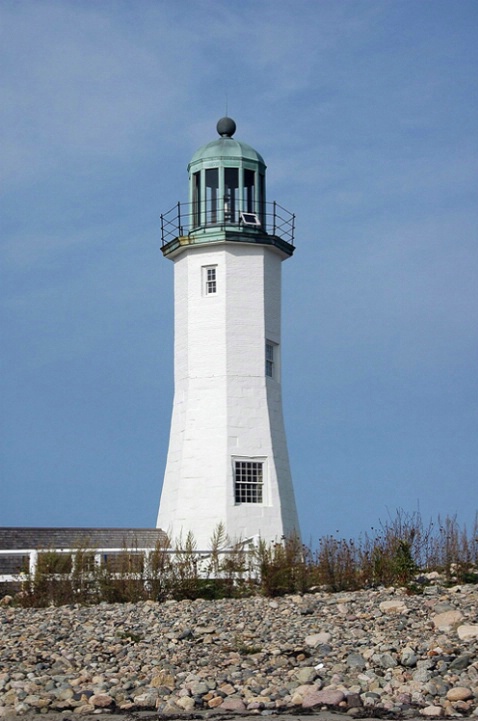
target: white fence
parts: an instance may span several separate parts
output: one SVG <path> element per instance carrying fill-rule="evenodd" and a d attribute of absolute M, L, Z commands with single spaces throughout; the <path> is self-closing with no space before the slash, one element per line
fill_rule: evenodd
<path fill-rule="evenodd" d="M 24 571 L 12 574 L 0 573 L 0 583 L 18 583 L 26 580 L 27 576 L 33 578 L 37 570 L 40 556 L 51 554 L 63 554 L 71 557 L 71 571 L 55 575 L 66 577 L 74 573 L 76 559 L 87 556 L 93 559 L 95 568 L 107 567 L 108 561 L 121 558 L 126 556 L 131 558 L 135 557 L 143 559 L 143 567 L 142 576 L 146 581 L 150 577 L 151 561 L 154 553 L 158 553 L 170 556 L 184 557 L 184 555 L 193 556 L 199 576 L 206 576 L 213 562 L 219 567 L 224 559 L 238 553 L 247 556 L 251 556 L 257 546 L 259 538 L 255 536 L 243 541 L 234 548 L 221 549 L 216 552 L 209 551 L 190 551 L 149 547 L 145 548 L 87 548 L 83 549 L 73 548 L 21 549 L 12 549 L 0 550 L 0 567 L 2 557 L 11 558 L 17 556 L 28 559 Z M 217 577 L 223 574 L 217 574 Z"/>

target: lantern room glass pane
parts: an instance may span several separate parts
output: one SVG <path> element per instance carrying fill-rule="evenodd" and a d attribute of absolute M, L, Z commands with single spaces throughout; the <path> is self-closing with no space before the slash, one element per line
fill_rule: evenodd
<path fill-rule="evenodd" d="M 212 224 L 217 223 L 218 219 L 217 215 L 218 211 L 218 189 L 219 185 L 218 180 L 218 169 L 216 168 L 206 170 L 206 224 Z"/>
<path fill-rule="evenodd" d="M 239 195 L 239 177 L 238 168 L 225 168 L 224 175 L 225 184 L 224 205 L 224 219 L 225 223 L 234 223 L 237 219 Z"/>
<path fill-rule="evenodd" d="M 265 178 L 264 174 L 260 173 L 259 176 L 259 211 L 258 209 L 259 218 L 264 229 L 266 228 L 265 205 Z"/>
<path fill-rule="evenodd" d="M 255 209 L 255 171 L 248 169 L 244 169 L 243 203 L 243 211 L 252 213 L 256 212 Z"/>
<path fill-rule="evenodd" d="M 200 172 L 196 172 L 193 176 L 193 204 L 192 211 L 193 223 L 193 227 L 198 227 L 201 223 L 200 212 L 201 214 L 201 195 L 200 176 Z"/>

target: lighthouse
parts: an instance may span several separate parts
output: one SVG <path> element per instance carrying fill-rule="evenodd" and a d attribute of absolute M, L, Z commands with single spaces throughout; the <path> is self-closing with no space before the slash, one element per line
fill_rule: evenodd
<path fill-rule="evenodd" d="M 174 396 L 168 453 L 157 523 L 174 543 L 192 532 L 199 550 L 208 550 L 214 530 L 221 524 L 232 543 L 259 537 L 267 542 L 281 541 L 282 537 L 300 533 L 291 476 L 282 408 L 281 377 L 287 372 L 281 362 L 281 266 L 294 253 L 294 216 L 277 203 L 266 201 L 266 166 L 261 155 L 249 145 L 235 138 L 236 123 L 226 116 L 217 123 L 218 137 L 196 151 L 189 164 L 189 198 L 161 216 L 163 256 L 174 263 Z"/>

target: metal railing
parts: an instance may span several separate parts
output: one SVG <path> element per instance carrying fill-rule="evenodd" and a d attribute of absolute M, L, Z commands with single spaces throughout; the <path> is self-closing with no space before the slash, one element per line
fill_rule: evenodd
<path fill-rule="evenodd" d="M 174 206 L 160 216 L 161 220 L 161 238 L 163 247 L 179 237 L 189 236 L 192 232 L 204 230 L 208 228 L 227 229 L 236 229 L 244 227 L 241 217 L 241 211 L 222 213 L 203 204 L 200 213 L 196 204 L 182 202 L 178 202 Z M 293 246 L 295 229 L 295 215 L 287 210 L 275 201 L 263 203 L 264 212 L 256 215 L 262 218 L 262 223 L 255 229 L 260 232 L 269 234 Z M 206 220 L 198 225 L 198 218 Z"/>

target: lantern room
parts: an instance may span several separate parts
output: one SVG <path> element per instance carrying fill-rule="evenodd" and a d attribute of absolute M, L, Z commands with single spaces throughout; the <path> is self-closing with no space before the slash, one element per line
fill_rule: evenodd
<path fill-rule="evenodd" d="M 196 152 L 188 166 L 190 189 L 190 201 L 192 209 L 192 230 L 222 226 L 236 226 L 242 224 L 248 227 L 262 228 L 265 223 L 265 173 L 266 167 L 262 156 L 250 146 L 233 138 L 236 128 L 234 120 L 224 117 L 217 124 L 219 138 L 202 147 Z"/>
<path fill-rule="evenodd" d="M 222 117 L 216 127 L 219 137 L 198 149 L 188 165 L 189 183 L 189 197 L 187 203 L 179 203 L 161 216 L 162 248 L 164 256 L 173 257 L 187 245 L 229 241 L 257 243 L 272 245 L 289 257 L 293 253 L 294 228 L 295 216 L 275 202 L 266 202 L 266 165 L 261 155 L 249 145 L 234 138 L 236 123 L 230 117 Z"/>

